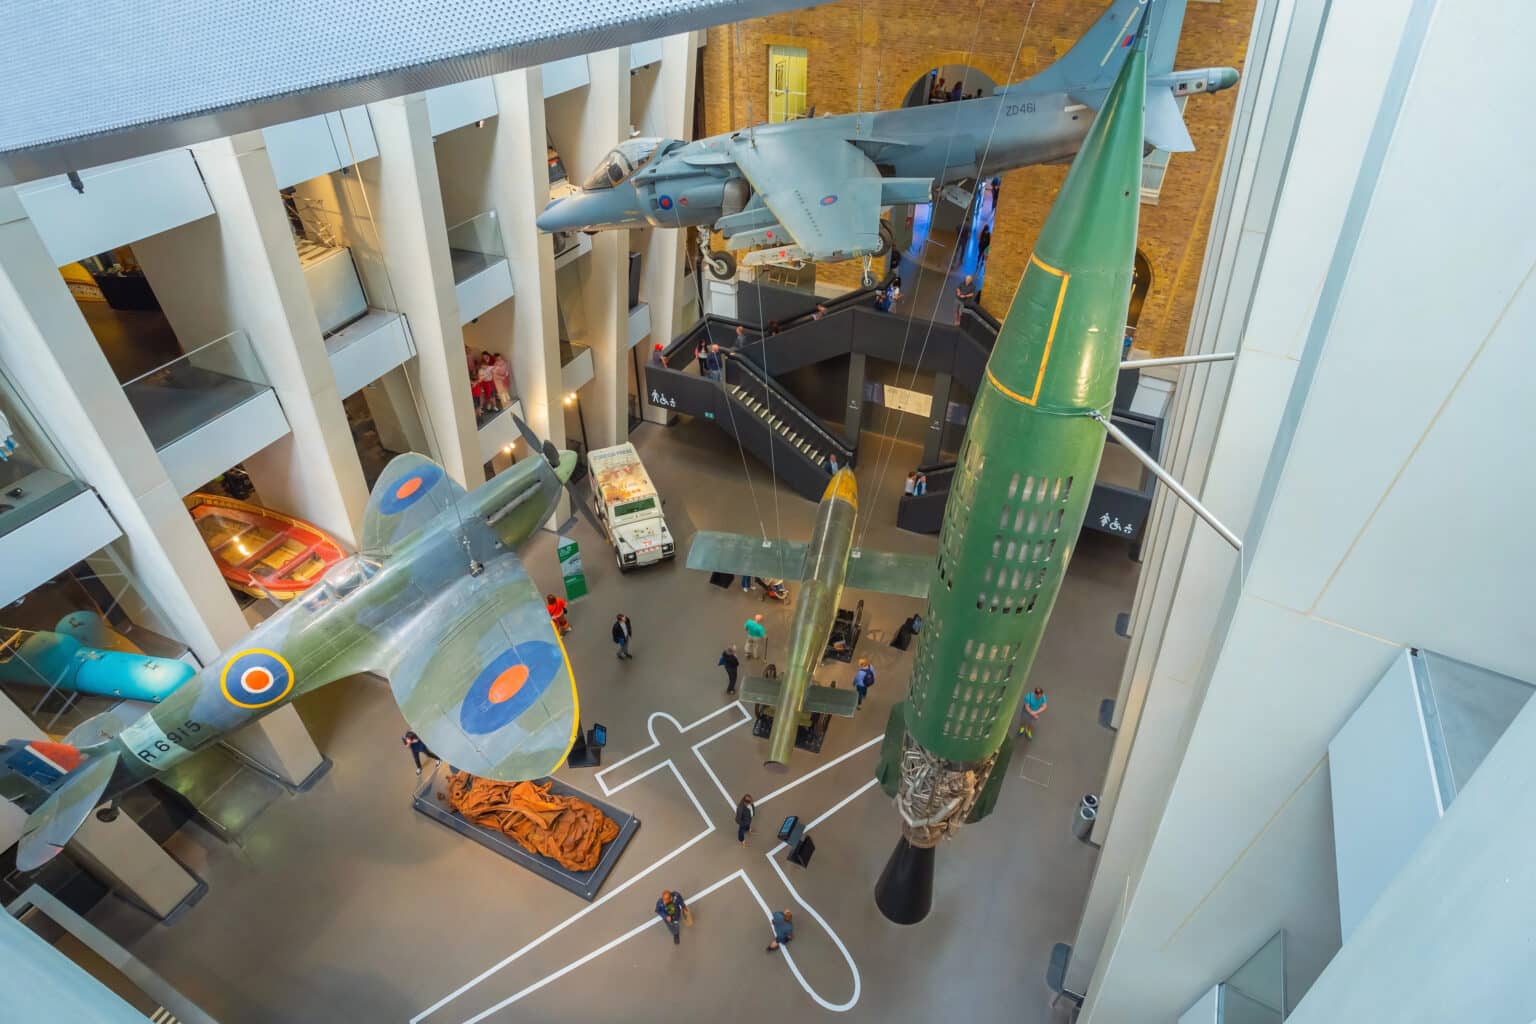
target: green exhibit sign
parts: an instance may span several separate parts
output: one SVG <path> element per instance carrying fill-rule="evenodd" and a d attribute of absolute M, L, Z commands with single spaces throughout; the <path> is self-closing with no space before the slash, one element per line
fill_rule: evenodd
<path fill-rule="evenodd" d="M 588 590 L 578 543 L 572 538 L 560 535 L 557 550 L 557 555 L 568 601 L 574 600 L 586 595 Z"/>

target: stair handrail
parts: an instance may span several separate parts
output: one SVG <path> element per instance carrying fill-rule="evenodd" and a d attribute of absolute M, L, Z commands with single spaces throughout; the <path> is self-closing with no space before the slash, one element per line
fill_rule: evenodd
<path fill-rule="evenodd" d="M 772 391 L 776 399 L 795 412 L 796 416 L 811 430 L 827 441 L 843 459 L 845 465 L 850 463 L 853 450 L 845 441 L 834 436 L 821 425 L 815 414 L 805 407 L 781 384 L 746 357 L 738 357 L 736 353 L 722 350 L 722 354 L 727 357 L 727 366 L 734 366 L 744 369 L 746 373 Z"/>

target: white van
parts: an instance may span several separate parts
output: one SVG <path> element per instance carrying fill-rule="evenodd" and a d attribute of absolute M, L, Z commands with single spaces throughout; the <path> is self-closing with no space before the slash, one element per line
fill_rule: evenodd
<path fill-rule="evenodd" d="M 597 515 L 615 549 L 617 566 L 624 571 L 674 557 L 674 541 L 663 516 L 660 498 L 633 445 L 627 442 L 614 446 L 590 451 L 587 456 L 596 502 Z"/>

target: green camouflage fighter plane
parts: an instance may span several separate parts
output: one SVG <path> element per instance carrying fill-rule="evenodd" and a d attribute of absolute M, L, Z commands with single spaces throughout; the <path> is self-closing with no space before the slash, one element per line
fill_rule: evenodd
<path fill-rule="evenodd" d="M 370 497 L 359 553 L 332 567 L 318 582 L 143 716 L 125 726 L 107 714 L 83 723 L 61 743 L 13 740 L 0 749 L 0 794 L 32 811 L 17 849 L 17 868 L 34 870 L 60 851 L 95 807 L 307 692 L 361 672 L 386 677 L 407 723 L 444 760 L 476 775 L 510 781 L 544 776 L 563 763 L 579 724 L 577 695 L 568 658 L 538 591 L 512 550 L 551 516 L 576 463 L 576 454 L 543 444 L 543 458 L 526 458 L 468 494 L 441 467 L 417 453 L 398 456 L 389 464 Z"/>

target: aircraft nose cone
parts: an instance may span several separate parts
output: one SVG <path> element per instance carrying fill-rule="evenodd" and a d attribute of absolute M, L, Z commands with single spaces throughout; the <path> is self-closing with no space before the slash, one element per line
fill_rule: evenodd
<path fill-rule="evenodd" d="M 536 219 L 536 225 L 539 230 L 548 233 L 577 226 L 570 215 L 572 204 L 566 199 L 552 199 Z"/>

